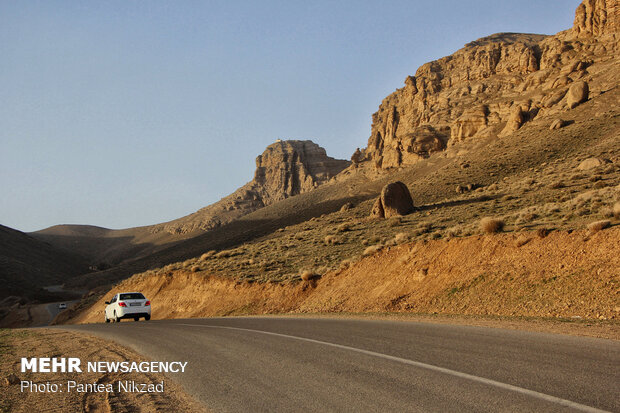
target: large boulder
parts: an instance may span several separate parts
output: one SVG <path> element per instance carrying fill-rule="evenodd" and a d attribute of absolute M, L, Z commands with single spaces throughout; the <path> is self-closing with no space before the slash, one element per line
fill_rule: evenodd
<path fill-rule="evenodd" d="M 397 181 L 384 186 L 379 197 L 375 202 L 371 211 L 371 217 L 386 218 L 405 215 L 411 212 L 414 207 L 412 198 L 408 188 L 403 182 Z"/>
<path fill-rule="evenodd" d="M 589 90 L 588 84 L 584 81 L 580 81 L 572 84 L 568 91 L 567 96 L 567 106 L 571 109 L 588 100 Z"/>
<path fill-rule="evenodd" d="M 583 171 L 593 169 L 598 167 L 604 164 L 606 162 L 605 161 L 599 158 L 593 157 L 592 158 L 588 158 L 584 160 L 578 165 L 577 169 Z"/>

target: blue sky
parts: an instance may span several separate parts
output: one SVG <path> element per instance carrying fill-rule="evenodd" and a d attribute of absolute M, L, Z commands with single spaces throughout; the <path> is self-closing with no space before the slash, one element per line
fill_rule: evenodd
<path fill-rule="evenodd" d="M 253 178 L 255 157 L 276 139 L 311 139 L 326 148 L 329 155 L 348 159 L 356 147 L 364 147 L 369 136 L 371 115 L 384 97 L 403 85 L 404 78 L 426 62 L 452 53 L 468 42 L 499 31 L 554 34 L 571 26 L 578 0 L 472 1 L 160 1 L 24 1 L 0 0 L 0 187 L 0 223 L 27 232 L 58 224 L 85 224 L 121 228 L 153 224 L 181 217 L 220 199 Z"/>

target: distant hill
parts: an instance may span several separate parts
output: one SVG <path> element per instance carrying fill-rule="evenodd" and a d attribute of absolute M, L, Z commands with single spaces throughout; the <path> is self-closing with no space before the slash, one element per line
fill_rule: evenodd
<path fill-rule="evenodd" d="M 58 249 L 40 240 L 34 238 L 22 232 L 0 225 L 0 300 L 9 296 L 25 297 L 26 299 L 39 300 L 45 299 L 49 294 L 42 290 L 42 286 L 61 284 L 69 278 L 87 272 L 88 268 L 87 262 L 76 254 Z"/>

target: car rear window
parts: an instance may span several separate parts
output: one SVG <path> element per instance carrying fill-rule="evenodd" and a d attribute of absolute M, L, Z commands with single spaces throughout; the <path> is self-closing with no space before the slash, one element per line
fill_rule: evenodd
<path fill-rule="evenodd" d="M 119 300 L 141 299 L 145 299 L 145 297 L 140 293 L 127 293 L 125 294 L 120 294 Z"/>

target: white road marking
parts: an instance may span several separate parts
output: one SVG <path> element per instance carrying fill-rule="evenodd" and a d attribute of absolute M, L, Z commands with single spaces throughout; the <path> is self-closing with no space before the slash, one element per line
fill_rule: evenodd
<path fill-rule="evenodd" d="M 402 363 L 429 370 L 439 372 L 461 378 L 530 396 L 539 399 L 575 409 L 580 411 L 594 413 L 610 413 L 607 411 L 595 408 L 568 400 L 512 385 L 481 377 L 437 366 L 385 354 L 343 345 L 307 338 L 259 330 L 234 327 L 179 323 L 178 325 L 197 327 L 233 330 L 251 332 L 303 341 L 329 346 Z"/>

